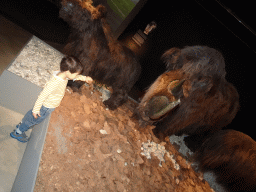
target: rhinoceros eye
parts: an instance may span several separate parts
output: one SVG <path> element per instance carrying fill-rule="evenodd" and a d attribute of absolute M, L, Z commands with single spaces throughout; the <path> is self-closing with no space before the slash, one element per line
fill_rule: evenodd
<path fill-rule="evenodd" d="M 67 4 L 69 7 L 73 7 L 73 4 L 71 3 L 67 3 Z"/>
<path fill-rule="evenodd" d="M 64 10 L 68 12 L 69 11 L 71 11 L 71 9 L 73 6 L 73 4 L 69 2 L 69 3 L 66 4 L 65 7 L 63 7 Z"/>

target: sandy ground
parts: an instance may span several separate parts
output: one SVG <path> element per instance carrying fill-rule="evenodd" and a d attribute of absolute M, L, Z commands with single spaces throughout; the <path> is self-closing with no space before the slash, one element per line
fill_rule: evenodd
<path fill-rule="evenodd" d="M 139 128 L 138 122 L 132 118 L 133 110 L 137 105 L 131 101 L 128 102 L 114 111 L 107 110 L 102 102 L 101 93 L 91 87 L 83 86 L 81 93 L 74 93 L 67 91 L 60 106 L 52 113 L 50 122 L 34 190 L 36 192 L 50 192 L 54 191 L 69 192 L 109 192 L 107 191 L 116 192 L 148 192 L 152 191 L 191 192 L 213 191 L 208 183 L 202 178 L 202 174 L 194 171 L 191 166 L 191 163 L 184 158 L 177 150 L 177 146 L 172 145 L 169 141 L 161 142 L 153 135 L 152 130 L 155 126 L 149 126 L 145 128 Z"/>

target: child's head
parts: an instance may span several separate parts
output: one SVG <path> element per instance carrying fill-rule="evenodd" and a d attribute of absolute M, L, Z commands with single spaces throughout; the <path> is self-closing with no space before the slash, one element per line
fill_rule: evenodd
<path fill-rule="evenodd" d="M 72 75 L 72 73 L 76 73 L 81 74 L 83 70 L 83 66 L 77 58 L 73 56 L 66 56 L 61 60 L 60 67 L 60 71 L 62 72 L 69 71 Z"/>

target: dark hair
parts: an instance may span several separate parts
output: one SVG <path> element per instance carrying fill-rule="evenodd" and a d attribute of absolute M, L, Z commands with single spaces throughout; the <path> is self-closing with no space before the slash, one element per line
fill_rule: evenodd
<path fill-rule="evenodd" d="M 60 66 L 60 70 L 61 72 L 70 71 L 70 73 L 82 73 L 83 69 L 83 65 L 81 63 L 76 57 L 72 56 L 65 56 L 61 61 Z"/>

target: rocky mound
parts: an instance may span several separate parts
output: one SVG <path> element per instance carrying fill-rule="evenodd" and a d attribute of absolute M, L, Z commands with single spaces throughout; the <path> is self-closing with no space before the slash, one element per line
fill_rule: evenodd
<path fill-rule="evenodd" d="M 107 110 L 102 103 L 101 93 L 91 87 L 83 86 L 81 93 L 73 93 L 67 89 L 66 94 L 61 104 L 52 114 L 35 186 L 34 192 L 49 192 L 53 191 L 70 192 L 74 191 L 83 192 L 101 192 L 112 191 L 124 192 L 177 191 L 175 192 L 193 191 L 197 192 L 204 191 L 211 191 L 209 184 L 203 180 L 201 176 L 192 169 L 189 162 L 187 162 L 169 141 L 159 143 L 152 133 L 153 125 L 143 129 L 139 128 L 137 120 L 132 119 L 133 111 L 137 104 L 129 101 L 125 104 L 114 111 Z"/>

